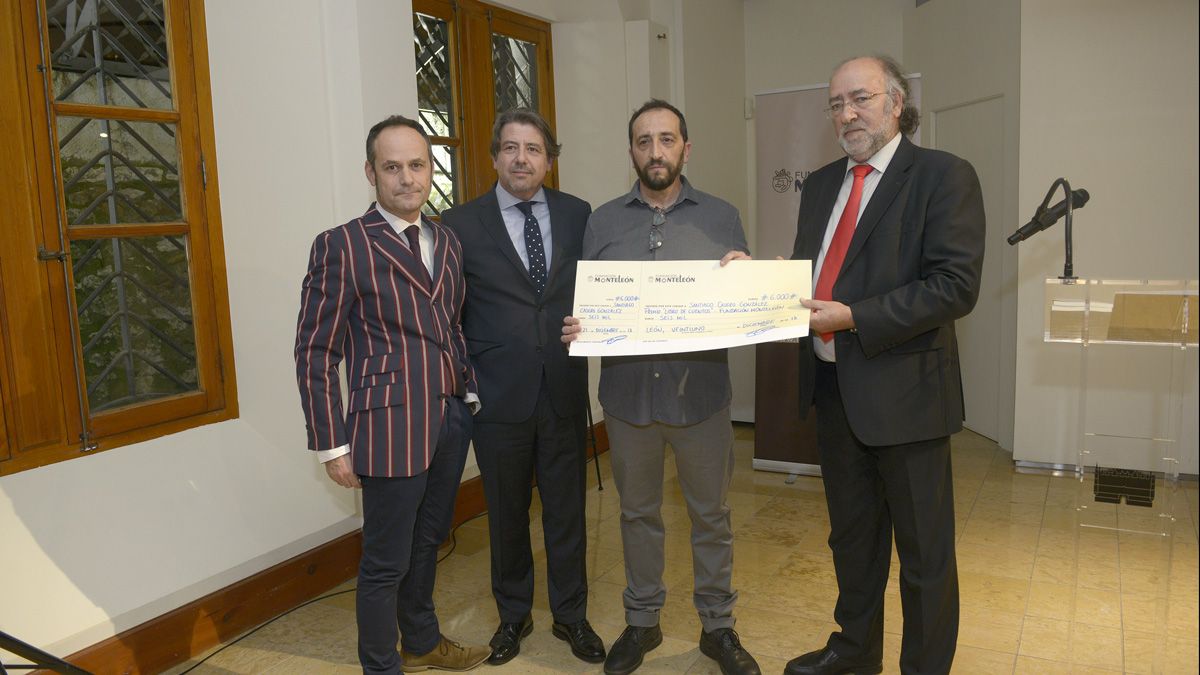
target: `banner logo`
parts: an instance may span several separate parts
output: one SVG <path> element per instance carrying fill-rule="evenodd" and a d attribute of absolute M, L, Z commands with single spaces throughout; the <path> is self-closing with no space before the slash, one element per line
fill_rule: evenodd
<path fill-rule="evenodd" d="M 782 194 L 793 192 L 800 193 L 803 189 L 804 182 L 812 172 L 798 169 L 794 173 L 784 168 L 782 168 L 774 172 L 772 180 L 772 186 L 775 192 Z"/>
<path fill-rule="evenodd" d="M 786 169 L 781 169 L 775 172 L 773 182 L 773 189 L 779 193 L 784 193 L 788 191 L 791 186 L 792 180 L 792 174 Z"/>

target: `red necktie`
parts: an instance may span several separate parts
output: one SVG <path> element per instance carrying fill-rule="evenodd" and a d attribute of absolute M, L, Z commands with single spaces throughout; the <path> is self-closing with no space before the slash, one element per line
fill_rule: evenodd
<path fill-rule="evenodd" d="M 832 290 L 841 268 L 856 226 L 865 178 L 874 168 L 869 165 L 855 165 L 851 170 L 853 174 L 853 182 L 847 203 L 839 219 L 835 232 L 825 256 L 814 292 L 814 299 L 823 300 L 832 300 Z M 834 333 L 820 333 L 820 339 L 824 342 L 830 342 Z"/>
<path fill-rule="evenodd" d="M 432 290 L 432 281 L 422 257 L 419 236 L 419 227 L 416 225 L 409 225 L 404 231 L 409 243 L 410 252 L 414 255 L 423 274 L 423 278 L 426 288 Z"/>

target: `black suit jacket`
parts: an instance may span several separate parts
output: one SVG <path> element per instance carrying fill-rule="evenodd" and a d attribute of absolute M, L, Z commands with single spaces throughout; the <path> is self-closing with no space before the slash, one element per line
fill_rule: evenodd
<path fill-rule="evenodd" d="M 860 441 L 873 446 L 903 444 L 945 436 L 961 430 L 964 410 L 954 321 L 970 312 L 979 294 L 985 238 L 985 221 L 981 187 L 971 164 L 946 152 L 919 148 L 904 138 L 862 214 L 832 292 L 833 299 L 850 306 L 857 329 L 834 334 L 838 381 L 850 428 Z M 848 164 L 844 158 L 815 171 L 805 182 L 793 258 L 816 260 Z M 815 365 L 811 336 L 800 341 L 800 414 L 805 416 L 812 402 Z"/>
<path fill-rule="evenodd" d="M 583 234 L 591 209 L 588 203 L 564 192 L 543 188 L 550 213 L 552 247 L 546 288 L 540 298 L 505 227 L 494 188 L 476 199 L 442 213 L 442 222 L 457 234 L 463 246 L 463 266 L 467 289 L 462 325 L 478 385 L 482 407 L 475 419 L 481 422 L 520 422 L 530 417 L 534 411 L 544 369 L 555 411 L 561 416 L 584 413 L 587 397 L 587 360 L 582 358 L 571 359 L 560 339 L 563 317 L 572 313 L 576 268 L 582 252 Z"/>

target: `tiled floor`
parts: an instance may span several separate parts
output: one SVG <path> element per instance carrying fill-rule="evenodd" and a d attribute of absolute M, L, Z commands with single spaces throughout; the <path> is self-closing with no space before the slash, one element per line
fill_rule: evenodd
<path fill-rule="evenodd" d="M 1198 567 L 1196 482 L 1180 483 L 1178 517 L 1168 537 L 1077 527 L 1080 483 L 1070 478 L 1015 473 L 1010 455 L 983 438 L 966 431 L 953 439 L 962 622 L 955 664 L 956 673 L 1198 673 L 1197 585 Z M 828 524 L 821 480 L 802 476 L 787 485 L 785 475 L 751 470 L 753 428 L 738 426 L 737 467 L 729 499 L 735 531 L 735 586 L 739 591 L 737 630 L 766 673 L 781 673 L 788 658 L 822 645 L 833 625 L 831 615 L 836 589 L 826 538 Z M 200 675 L 236 673 L 357 673 L 352 592 L 299 609 L 216 654 L 190 672 Z M 691 605 L 688 519 L 672 464 L 668 459 L 663 510 L 668 529 L 666 583 L 670 590 L 662 618 L 663 645 L 649 654 L 639 673 L 719 673 L 715 663 L 698 653 L 699 622 Z M 487 644 L 497 620 L 490 590 L 485 517 L 464 524 L 457 532 L 457 547 L 439 569 L 437 600 L 444 633 L 459 641 Z M 605 489 L 597 492 L 591 466 L 587 501 L 590 620 L 608 645 L 624 627 L 621 594 L 624 584 L 617 496 L 606 458 L 600 457 Z M 552 637 L 544 587 L 544 553 L 535 541 L 538 585 L 532 635 L 523 642 L 521 654 L 504 667 L 480 667 L 484 673 L 600 672 L 600 666 L 575 661 L 565 644 Z M 1092 505 L 1086 517 L 1097 524 L 1157 528 L 1160 522 L 1147 508 Z M 895 561 L 886 606 L 885 673 L 897 672 L 901 625 Z M 1169 585 L 1170 603 L 1154 600 Z M 195 661 L 172 670 L 176 675 L 194 666 Z"/>

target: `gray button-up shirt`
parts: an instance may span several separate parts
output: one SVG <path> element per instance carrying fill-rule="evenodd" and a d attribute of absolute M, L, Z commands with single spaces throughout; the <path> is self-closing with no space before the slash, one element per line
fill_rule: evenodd
<path fill-rule="evenodd" d="M 749 253 L 739 213 L 731 204 L 692 187 L 682 176 L 682 190 L 676 203 L 664 210 L 665 222 L 660 228 L 663 244 L 654 250 L 649 247 L 654 209 L 642 200 L 638 183 L 626 194 L 602 205 L 591 214 L 584 237 L 583 260 L 716 260 L 733 249 Z M 731 392 L 726 349 L 707 351 L 625 357 L 603 357 L 598 398 L 606 413 L 630 423 L 642 425 L 657 422 L 674 425 L 688 425 L 701 422 L 730 404 Z"/>

